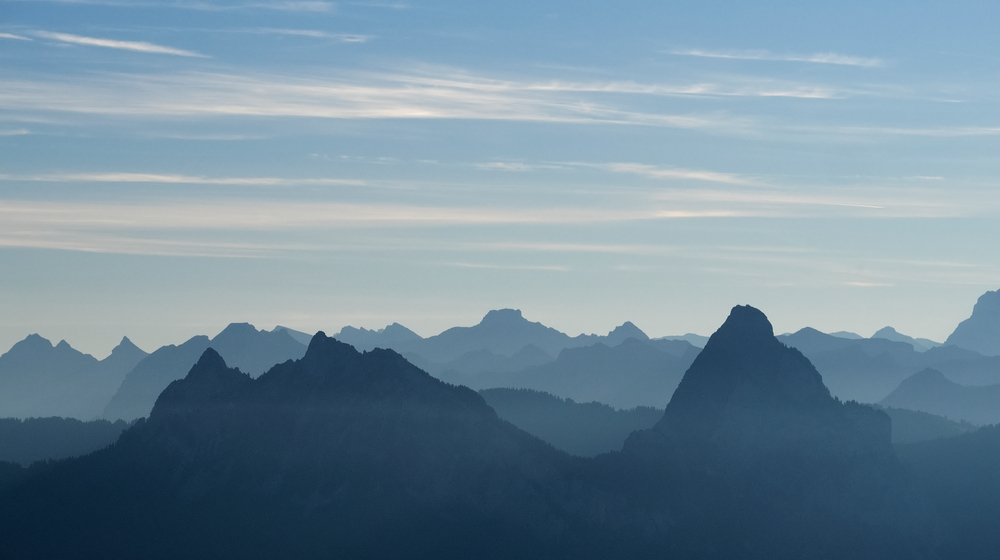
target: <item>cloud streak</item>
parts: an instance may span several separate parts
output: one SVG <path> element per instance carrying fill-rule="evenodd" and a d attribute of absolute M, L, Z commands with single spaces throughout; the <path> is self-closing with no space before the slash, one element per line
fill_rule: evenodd
<path fill-rule="evenodd" d="M 187 57 L 208 58 L 207 56 L 196 52 L 158 45 L 146 42 L 126 41 L 89 37 L 70 34 L 44 31 L 36 31 L 34 36 L 70 44 L 99 47 L 153 54 L 164 54 Z"/>
<path fill-rule="evenodd" d="M 251 10 L 256 9 L 295 12 L 318 13 L 330 13 L 335 11 L 335 4 L 327 1 L 284 1 L 262 2 L 248 2 L 231 5 L 222 5 L 209 2 L 172 2 L 164 1 L 160 2 L 139 0 L 133 1 L 99 0 L 11 0 L 16 1 L 47 2 L 52 3 L 137 8 L 167 8 L 216 12 Z"/>
<path fill-rule="evenodd" d="M 766 50 L 744 50 L 716 51 L 693 49 L 668 51 L 669 54 L 687 56 L 727 59 L 744 60 L 776 61 L 798 62 L 865 67 L 879 67 L 885 64 L 883 60 L 876 58 L 854 56 L 835 53 L 818 53 L 806 55 L 772 53 Z"/>
<path fill-rule="evenodd" d="M 110 172 L 106 173 L 75 173 L 28 175 L 8 175 L 0 174 L 0 181 L 24 181 L 70 183 L 144 183 L 167 184 L 193 184 L 235 186 L 287 186 L 310 185 L 343 185 L 364 186 L 366 181 L 332 178 L 290 178 L 268 177 L 210 177 L 176 174 L 132 173 L 125 172 Z"/>
<path fill-rule="evenodd" d="M 30 38 L 9 33 L 0 32 L 0 38 L 7 39 L 26 41 L 33 41 Z"/>

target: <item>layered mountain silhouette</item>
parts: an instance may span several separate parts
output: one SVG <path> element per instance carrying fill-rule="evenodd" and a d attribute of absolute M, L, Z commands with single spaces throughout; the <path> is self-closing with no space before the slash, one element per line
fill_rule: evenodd
<path fill-rule="evenodd" d="M 987 292 L 980 297 L 975 305 L 971 316 L 960 324 L 948 338 L 944 344 L 957 346 L 989 356 L 1000 356 L 1000 290 Z"/>
<path fill-rule="evenodd" d="M 630 338 L 613 347 L 600 343 L 588 346 L 563 350 L 556 360 L 514 372 L 487 372 L 474 375 L 465 375 L 452 371 L 439 373 L 440 378 L 451 383 L 462 384 L 476 389 L 495 388 L 522 388 L 545 392 L 579 402 L 597 401 L 621 409 L 629 409 L 638 406 L 664 407 L 699 350 L 684 341 L 657 340 L 653 341 Z"/>
<path fill-rule="evenodd" d="M 927 556 L 933 519 L 902 476 L 889 444 L 889 417 L 869 407 L 834 400 L 804 355 L 777 342 L 765 317 L 754 308 L 738 307 L 695 359 L 655 428 L 633 432 L 620 452 L 575 459 L 502 420 L 475 391 L 438 381 L 389 349 L 361 353 L 318 332 L 302 359 L 280 363 L 256 379 L 227 365 L 217 351 L 206 349 L 186 376 L 165 388 L 148 418 L 126 431 L 115 445 L 94 454 L 23 472 L 0 464 L 0 535 L 8 555 L 20 558 L 274 558 L 364 557 L 375 558 L 915 558 Z"/>
<path fill-rule="evenodd" d="M 306 347 L 292 338 L 287 330 L 261 331 L 246 323 L 232 323 L 212 339 L 205 336 L 196 336 L 177 346 L 172 345 L 161 347 L 137 364 L 124 378 L 103 411 L 103 417 L 112 420 L 122 419 L 131 420 L 148 415 L 157 397 L 172 381 L 183 378 L 207 348 L 212 348 L 244 372 L 256 377 L 275 364 L 302 357 Z"/>
<path fill-rule="evenodd" d="M 575 473 L 574 459 L 502 421 L 474 391 L 441 383 L 388 349 L 363 353 L 319 333 L 301 360 L 278 365 L 257 379 L 229 367 L 215 351 L 207 349 L 185 379 L 173 382 L 161 395 L 149 417 L 127 432 L 113 447 L 81 459 L 63 463 L 17 487 L 0 501 L 0 531 L 8 553 L 21 558 L 133 558 L 137 557 L 268 558 L 281 557 L 536 558 L 567 554 L 591 557 L 590 545 L 606 553 L 631 551 L 630 541 L 611 538 L 610 528 L 624 523 L 620 505 L 605 503 L 593 487 Z M 588 507 L 599 504 L 605 525 L 598 525 Z M 50 511 L 63 512 L 54 521 Z"/>
<path fill-rule="evenodd" d="M 985 386 L 963 386 L 951 381 L 941 372 L 935 369 L 927 368 L 907 378 L 893 392 L 879 403 L 884 406 L 895 407 L 925 412 L 955 420 L 965 421 L 977 425 L 995 424 L 1000 423 L 1000 384 Z"/>
<path fill-rule="evenodd" d="M 18 418 L 59 416 L 89 420 L 100 416 L 104 406 L 115 392 L 127 373 L 147 355 L 126 337 L 113 350 L 110 356 L 100 361 L 73 348 L 64 340 L 53 346 L 50 341 L 35 333 L 16 344 L 6 353 L 0 356 L 0 417 L 14 417 Z"/>
<path fill-rule="evenodd" d="M 358 329 L 353 327 L 345 327 L 333 337 L 349 344 L 362 351 L 378 348 L 388 348 L 421 362 L 428 371 L 435 372 L 453 369 L 463 373 L 469 372 L 457 368 L 455 362 L 461 358 L 487 350 L 491 355 L 512 356 L 531 345 L 550 356 L 557 356 L 561 350 L 590 345 L 601 342 L 611 347 L 629 338 L 648 340 L 647 335 L 628 321 L 604 336 L 592 335 L 580 335 L 573 337 L 537 322 L 531 322 L 524 318 L 520 310 L 502 309 L 489 311 L 479 324 L 469 327 L 454 327 L 434 336 L 423 338 L 407 328 L 395 323 L 381 330 Z M 488 368 L 476 365 L 472 369 L 483 370 Z"/>
<path fill-rule="evenodd" d="M 596 402 L 577 403 L 571 399 L 563 399 L 547 393 L 525 389 L 507 389 L 499 388 L 482 390 L 480 394 L 502 419 L 570 454 L 586 457 L 592 457 L 602 453 L 620 450 L 625 440 L 633 431 L 651 428 L 662 417 L 663 411 L 652 407 L 638 407 L 627 410 L 618 410 L 605 404 Z"/>
<path fill-rule="evenodd" d="M 875 339 L 880 338 L 898 342 L 902 342 L 912 345 L 915 351 L 922 352 L 937 347 L 942 346 L 942 344 L 925 338 L 914 338 L 900 333 L 890 326 L 886 326 L 873 334 L 871 338 Z"/>
<path fill-rule="evenodd" d="M 987 385 L 1000 383 L 1000 357 L 990 357 L 951 345 L 931 348 L 921 352 L 916 351 L 911 344 L 882 338 L 850 339 L 832 336 L 808 327 L 793 334 L 778 336 L 782 342 L 799 350 L 814 364 L 833 394 L 841 399 L 872 403 L 879 402 L 895 389 L 906 378 L 923 369 L 932 368 L 943 372 L 949 379 L 964 385 Z"/>

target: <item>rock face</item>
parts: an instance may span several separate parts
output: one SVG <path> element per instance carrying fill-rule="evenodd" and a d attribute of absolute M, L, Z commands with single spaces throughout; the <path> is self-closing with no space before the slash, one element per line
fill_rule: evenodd
<path fill-rule="evenodd" d="M 987 356 L 1000 356 L 1000 290 L 985 293 L 978 300 L 969 319 L 962 321 L 945 342 L 946 345 L 954 345 L 974 351 Z"/>

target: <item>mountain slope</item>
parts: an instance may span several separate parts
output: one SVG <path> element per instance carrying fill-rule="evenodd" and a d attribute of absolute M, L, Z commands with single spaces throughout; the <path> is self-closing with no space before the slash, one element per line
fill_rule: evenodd
<path fill-rule="evenodd" d="M 960 323 L 946 341 L 945 345 L 954 345 L 989 356 L 995 356 L 1000 355 L 1000 290 L 987 292 L 978 299 L 970 317 Z"/>
<path fill-rule="evenodd" d="M 993 424 L 1000 423 L 1000 385 L 980 386 L 962 386 L 947 379 L 942 372 L 928 368 L 917 373 L 902 381 L 898 388 L 879 403 L 884 406 L 902 408 L 929 413 L 955 420 L 964 421 L 977 425 Z"/>

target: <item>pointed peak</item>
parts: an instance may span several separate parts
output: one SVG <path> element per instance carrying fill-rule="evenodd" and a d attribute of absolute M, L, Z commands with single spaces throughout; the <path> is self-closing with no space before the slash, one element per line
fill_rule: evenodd
<path fill-rule="evenodd" d="M 887 326 L 880 329 L 873 334 L 870 338 L 887 338 L 901 335 L 892 326 Z"/>
<path fill-rule="evenodd" d="M 216 350 L 212 348 L 207 348 L 202 354 L 198 361 L 194 366 L 191 371 L 193 373 L 197 370 L 207 370 L 228 369 L 226 362 Z"/>
<path fill-rule="evenodd" d="M 72 348 L 70 344 L 63 339 L 55 346 L 56 349 L 65 350 L 72 350 Z"/>
<path fill-rule="evenodd" d="M 621 325 L 612 330 L 607 336 L 609 339 L 624 340 L 628 338 L 634 338 L 642 341 L 649 340 L 649 337 L 640 329 L 630 321 L 626 321 Z"/>
<path fill-rule="evenodd" d="M 764 313 L 757 309 L 748 305 L 738 306 L 733 308 L 723 325 L 711 336 L 706 348 L 723 343 L 736 343 L 741 346 L 746 345 L 771 344 L 778 341 L 774 338 L 773 327 Z"/>

